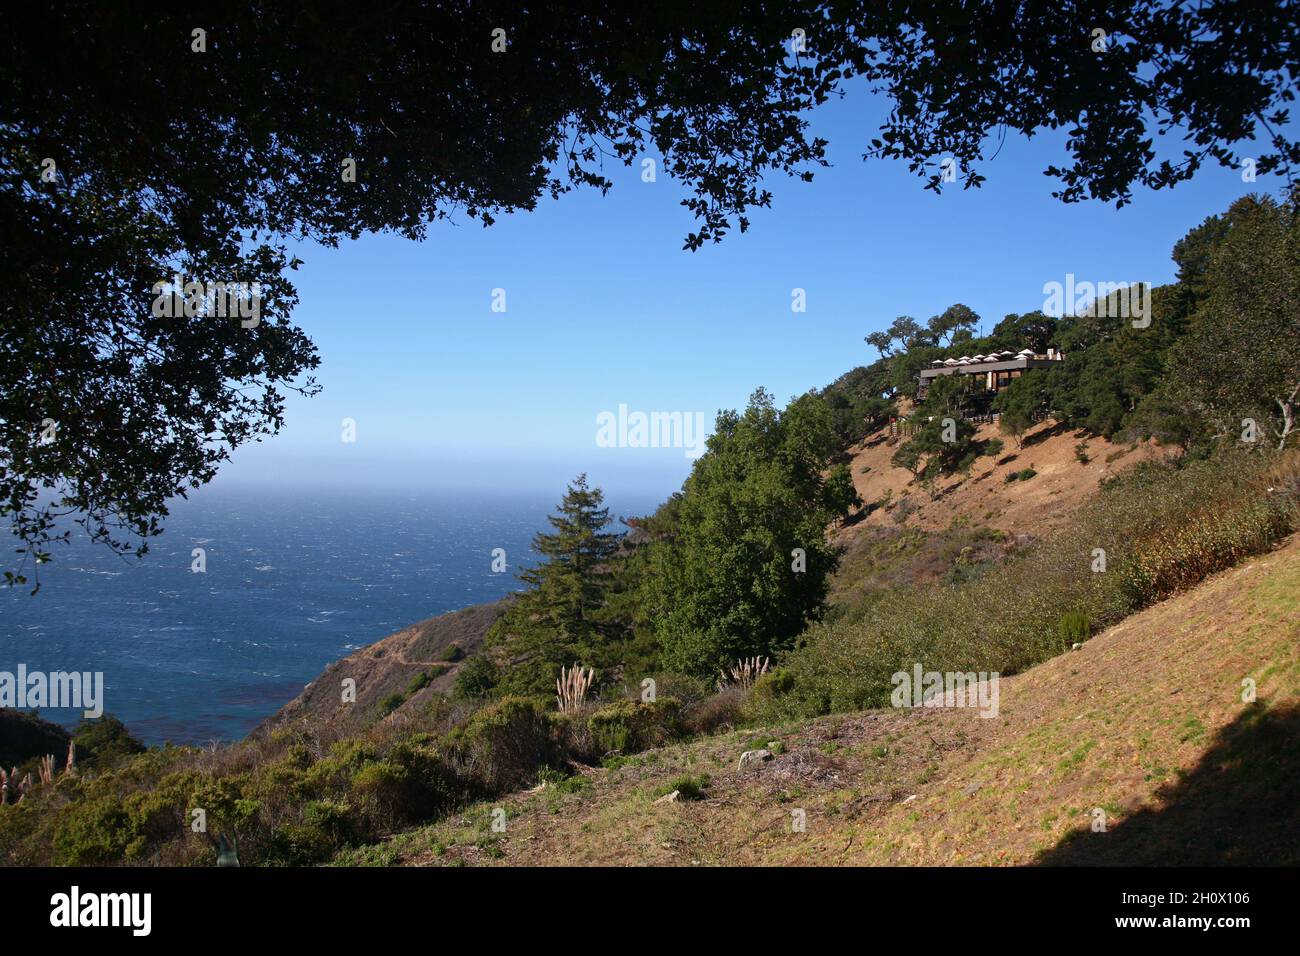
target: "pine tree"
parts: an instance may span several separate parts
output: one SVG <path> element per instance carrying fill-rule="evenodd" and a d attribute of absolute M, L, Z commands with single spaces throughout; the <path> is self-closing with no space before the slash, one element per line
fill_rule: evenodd
<path fill-rule="evenodd" d="M 501 659 L 502 678 L 497 690 L 518 693 L 547 693 L 560 666 L 600 663 L 602 646 L 611 635 L 606 606 L 612 579 L 608 565 L 618 547 L 619 535 L 603 531 L 611 522 L 601 489 L 589 487 L 584 473 L 569 485 L 556 513 L 547 518 L 554 532 L 536 534 L 532 548 L 546 559 L 519 575 L 528 588 L 493 627 L 488 640 Z"/>

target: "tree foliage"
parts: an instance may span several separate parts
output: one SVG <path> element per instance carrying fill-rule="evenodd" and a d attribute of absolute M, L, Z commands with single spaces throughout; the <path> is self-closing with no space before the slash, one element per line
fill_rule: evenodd
<path fill-rule="evenodd" d="M 278 432 L 288 391 L 314 392 L 315 350 L 289 317 L 296 302 L 288 240 L 309 239 L 326 245 L 380 230 L 423 239 L 430 224 L 455 215 L 488 223 L 578 187 L 611 188 L 609 165 L 655 156 L 685 190 L 684 206 L 696 222 L 687 249 L 718 241 L 772 201 L 763 179 L 775 172 L 808 180 L 825 162 L 826 142 L 807 133 L 806 111 L 859 82 L 887 101 L 886 119 L 863 155 L 903 160 L 935 191 L 944 185 L 938 159 L 952 157 L 964 187 L 979 186 L 985 150 L 1006 133 L 1066 129 L 1066 160 L 1048 168 L 1062 200 L 1128 201 L 1134 183 L 1158 189 L 1188 179 L 1207 161 L 1237 167 L 1244 142 L 1260 174 L 1300 163 L 1300 147 L 1286 135 L 1300 7 L 1248 0 L 1212 0 L 1192 6 L 1147 0 L 930 5 L 889 0 L 567 5 L 564 14 L 499 2 L 408 3 L 368 15 L 302 2 L 141 13 L 75 1 L 11 10 L 0 77 L 7 94 L 0 115 L 0 279 L 6 288 L 0 346 L 0 497 L 25 559 L 44 559 L 70 514 L 81 515 L 90 534 L 122 551 L 140 551 L 161 526 L 168 498 L 207 482 L 234 447 Z M 257 329 L 205 316 L 162 318 L 150 314 L 153 284 L 177 274 L 191 281 L 258 283 L 265 301 Z M 1185 149 L 1176 157 L 1157 153 L 1158 134 L 1177 129 Z M 1093 50 L 1092 30 L 1108 31 L 1105 52 Z M 53 439 L 36 441 L 47 418 L 59 426 Z"/>
<path fill-rule="evenodd" d="M 993 407 L 999 414 L 999 426 L 1001 431 L 1014 437 L 1018 448 L 1022 446 L 1023 436 L 1033 424 L 1035 414 L 1046 410 L 1047 396 L 1043 381 L 1045 374 L 1042 369 L 1033 369 L 1013 380 L 994 400 Z"/>
<path fill-rule="evenodd" d="M 536 534 L 531 547 L 546 560 L 520 574 L 520 579 L 528 586 L 489 630 L 487 642 L 500 666 L 499 688 L 503 693 L 549 694 L 561 666 L 606 664 L 610 660 L 607 643 L 619 637 L 619 630 L 611 626 L 605 611 L 611 584 L 610 562 L 618 546 L 618 535 L 603 530 L 611 523 L 601 489 L 589 487 L 585 473 L 569 485 L 555 513 L 547 519 L 554 532 Z"/>
<path fill-rule="evenodd" d="M 1270 440 L 1279 447 L 1294 441 L 1300 398 L 1300 193 L 1299 189 L 1285 202 L 1253 196 L 1236 201 L 1212 231 L 1216 240 L 1198 261 L 1196 310 L 1190 318 L 1188 331 L 1169 349 L 1169 373 L 1157 395 L 1164 418 L 1192 419 L 1207 439 L 1235 442 L 1253 430 L 1256 442 Z"/>
<path fill-rule="evenodd" d="M 838 444 L 826 406 L 814 395 L 804 395 L 779 412 L 769 394 L 759 389 L 741 414 L 731 410 L 718 415 L 716 430 L 683 488 L 676 531 L 655 550 L 647 594 L 666 665 L 682 672 L 711 679 L 722 664 L 755 654 L 767 655 L 788 647 L 807 621 L 819 611 L 837 557 L 825 538 L 827 525 L 858 501 L 846 468 L 827 470 Z"/>

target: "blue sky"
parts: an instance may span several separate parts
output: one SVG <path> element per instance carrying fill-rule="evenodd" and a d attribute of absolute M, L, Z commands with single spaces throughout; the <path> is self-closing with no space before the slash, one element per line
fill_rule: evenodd
<path fill-rule="evenodd" d="M 604 197 L 590 190 L 542 202 L 536 212 L 501 218 L 490 230 L 470 221 L 434 225 L 425 243 L 372 235 L 333 250 L 310 246 L 297 250 L 305 262 L 296 279 L 301 299 L 294 318 L 320 348 L 322 394 L 311 400 L 290 400 L 285 431 L 262 444 L 240 449 L 217 482 L 306 488 L 316 484 L 553 494 L 557 498 L 566 480 L 584 470 L 614 498 L 668 495 L 688 473 L 691 462 L 680 449 L 597 448 L 596 416 L 626 403 L 631 410 L 704 412 L 710 425 L 717 409 L 742 406 L 755 387 L 765 386 L 782 402 L 875 357 L 862 337 L 905 313 L 922 320 L 961 301 L 983 316 L 985 331 L 1005 314 L 1040 308 L 1043 284 L 1073 274 L 1087 280 L 1167 282 L 1173 278 L 1172 244 L 1190 228 L 1248 191 L 1277 191 L 1276 180 L 1245 184 L 1235 171 L 1207 167 L 1195 181 L 1161 193 L 1142 190 L 1124 210 L 1098 203 L 1063 205 L 1049 196 L 1054 184 L 1041 170 L 1063 159 L 1062 137 L 1009 138 L 996 158 L 980 167 L 988 179 L 981 189 L 927 192 L 903 163 L 859 159 L 879 123 L 880 103 L 860 94 L 830 104 L 811 116 L 814 132 L 829 139 L 832 168 L 818 171 L 812 183 L 773 178 L 774 207 L 753 213 L 750 231 L 692 254 L 681 247 L 693 225 L 677 185 L 661 173 L 656 183 L 642 183 L 639 166 L 610 170 L 617 186 Z M 791 292 L 806 289 L 807 313 L 791 312 Z M 344 417 L 356 420 L 356 443 L 339 440 Z M 506 313 L 490 311 L 494 288 L 506 290 Z"/>

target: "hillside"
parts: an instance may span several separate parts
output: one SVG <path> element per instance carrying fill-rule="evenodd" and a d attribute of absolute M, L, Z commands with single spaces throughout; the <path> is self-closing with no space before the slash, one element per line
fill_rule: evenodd
<path fill-rule="evenodd" d="M 1073 507 L 1096 490 L 1103 479 L 1142 460 L 1167 455 L 1167 451 L 1149 443 L 1133 445 L 1112 442 L 1048 419 L 1028 430 L 1019 449 L 1012 437 L 1000 433 L 997 423 L 977 426 L 975 441 L 1003 440 L 1002 453 L 977 459 L 968 476 L 953 476 L 938 481 L 933 500 L 906 469 L 893 466 L 890 460 L 898 446 L 886 427 L 874 432 L 848 449 L 849 465 L 856 490 L 867 507 L 859 520 L 851 520 L 839 534 L 841 541 L 850 541 L 868 527 L 893 526 L 900 520 L 899 507 L 906 508 L 908 525 L 927 530 L 945 530 L 958 518 L 974 526 L 986 526 L 1013 535 L 1019 533 L 1035 535 L 1060 523 Z M 1006 481 L 1008 475 L 1030 468 L 1037 473 L 1027 481 Z M 1075 451 L 1084 442 L 1088 462 L 1081 462 Z M 898 504 L 906 494 L 908 505 Z M 884 499 L 889 504 L 874 507 Z"/>
<path fill-rule="evenodd" d="M 1077 433 L 1049 420 L 1029 430 L 1019 451 L 1009 437 L 1002 455 L 979 458 L 968 476 L 956 476 L 941 483 L 936 500 L 914 482 L 910 473 L 889 463 L 896 446 L 883 428 L 847 450 L 854 484 L 865 503 L 876 502 L 892 491 L 888 507 L 867 508 L 833 533 L 837 544 L 846 546 L 845 569 L 832 586 L 832 600 L 853 588 L 885 586 L 893 579 L 880 566 L 859 567 L 860 559 L 876 560 L 875 542 L 882 537 L 892 541 L 901 523 L 920 532 L 948 530 L 955 521 L 969 528 L 991 528 L 1011 536 L 1024 533 L 1033 537 L 1062 520 L 1108 476 L 1139 461 L 1164 453 L 1152 445 L 1125 445 Z M 469 607 L 422 621 L 371 644 L 332 664 L 299 695 L 253 731 L 255 738 L 294 723 L 331 735 L 358 731 L 386 717 L 380 704 L 398 694 L 405 698 L 391 713 L 415 713 L 437 694 L 450 692 L 463 660 L 478 650 L 489 627 L 505 609 L 504 601 Z M 936 538 L 915 541 L 915 549 L 894 548 L 909 559 L 901 563 L 896 577 L 914 582 L 935 580 L 951 566 L 953 541 Z M 341 681 L 350 677 L 357 681 L 356 706 L 342 704 Z M 1029 481 L 1005 482 L 1005 475 L 1025 468 L 1033 468 L 1038 474 Z M 976 435 L 979 441 L 1000 437 L 996 425 L 982 425 Z M 1089 462 L 1081 463 L 1074 450 L 1080 441 L 1087 441 Z M 898 502 L 905 494 L 911 503 L 902 523 Z M 447 650 L 453 643 L 461 650 L 457 660 L 446 660 Z M 424 687 L 409 693 L 413 680 L 425 681 L 421 675 L 429 675 Z M 984 544 L 990 558 L 1005 550 Z"/>
<path fill-rule="evenodd" d="M 297 696 L 255 729 L 251 737 L 264 737 L 281 728 L 301 725 L 330 737 L 359 731 L 382 719 L 421 708 L 437 694 L 450 693 L 463 661 L 479 649 L 486 633 L 508 604 L 509 599 L 475 605 L 422 621 L 371 644 L 329 665 L 322 674 Z M 350 677 L 356 682 L 356 703 L 343 704 L 342 682 Z M 403 699 L 390 712 L 383 702 L 395 703 L 394 695 L 401 695 Z M 413 681 L 424 685 L 413 690 Z"/>
<path fill-rule="evenodd" d="M 408 831 L 382 844 L 340 855 L 340 863 L 473 864 L 1157 864 L 1300 863 L 1300 670 L 1300 536 L 1285 545 L 1131 617 L 1070 652 L 1001 683 L 999 719 L 981 719 L 975 710 L 872 711 L 725 735 L 647 752 L 550 786 L 471 807 L 438 824 Z M 741 753 L 762 746 L 776 756 L 743 771 L 736 768 Z M 661 800 L 660 795 L 676 789 L 689 796 L 692 783 L 702 789 L 699 800 Z M 489 817 L 494 806 L 506 809 L 506 832 L 493 833 Z M 1094 807 L 1106 812 L 1106 833 L 1089 832 Z M 791 832 L 792 809 L 806 812 L 806 833 Z M 1256 681 L 1257 703 L 1242 703 L 1242 681 Z"/>
<path fill-rule="evenodd" d="M 41 718 L 39 714 L 0 707 L 0 769 L 7 770 L 48 754 L 62 755 L 66 753 L 71 734 L 65 729 Z"/>

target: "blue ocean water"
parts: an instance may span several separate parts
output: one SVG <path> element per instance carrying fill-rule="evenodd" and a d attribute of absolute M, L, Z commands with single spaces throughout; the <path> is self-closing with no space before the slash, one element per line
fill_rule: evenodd
<path fill-rule="evenodd" d="M 30 671 L 103 671 L 105 707 L 147 744 L 237 740 L 294 696 L 330 662 L 416 621 L 475 603 L 494 600 L 518 588 L 517 570 L 537 562 L 529 544 L 558 499 L 458 496 L 442 492 L 294 492 L 210 487 L 175 505 L 164 532 L 144 558 L 124 560 L 82 538 L 54 551 L 54 561 L 42 568 L 40 593 L 0 588 L 0 671 L 15 672 L 20 662 Z M 611 516 L 645 513 L 655 502 L 621 502 Z M 44 710 L 41 716 L 71 726 L 81 715 L 74 710 Z M 492 549 L 505 548 L 509 573 L 492 573 Z M 206 551 L 206 573 L 190 571 L 195 547 Z"/>

